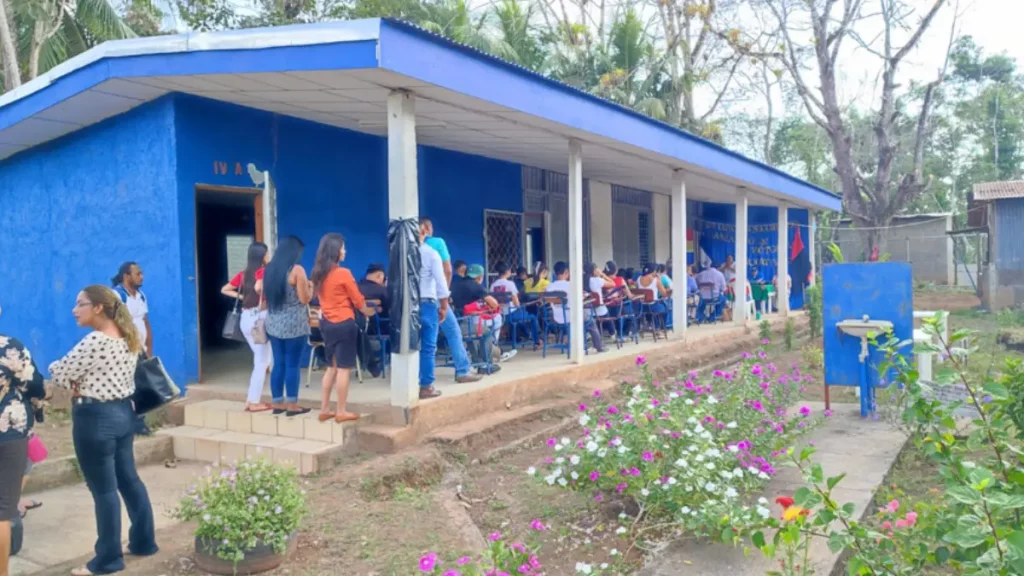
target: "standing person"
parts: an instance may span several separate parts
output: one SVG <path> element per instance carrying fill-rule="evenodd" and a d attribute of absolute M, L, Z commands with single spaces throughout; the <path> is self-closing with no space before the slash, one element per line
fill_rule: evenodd
<path fill-rule="evenodd" d="M 66 356 L 50 365 L 49 369 L 54 385 L 72 389 L 73 439 L 78 465 L 93 497 L 98 535 L 94 558 L 85 565 L 72 571 L 73 576 L 114 573 L 124 569 L 121 535 L 121 504 L 118 493 L 123 497 L 131 524 L 128 541 L 129 553 L 140 557 L 157 553 L 153 512 L 147 489 L 137 474 L 133 451 L 134 436 L 132 428 L 135 417 L 131 397 L 135 391 L 134 372 L 143 348 L 127 307 L 113 290 L 94 284 L 78 294 L 73 312 L 77 325 L 93 329 Z"/>
<path fill-rule="evenodd" d="M 733 282 L 736 276 L 736 266 L 732 255 L 726 255 L 725 262 L 721 265 L 720 269 L 725 279 L 727 284 Z"/>
<path fill-rule="evenodd" d="M 271 373 L 272 408 L 274 414 L 285 413 L 288 417 L 308 413 L 311 409 L 298 407 L 301 356 L 310 333 L 308 305 L 313 296 L 313 287 L 300 263 L 304 245 L 296 236 L 287 236 L 280 243 L 273 257 L 266 267 L 261 287 L 268 309 L 265 326 L 270 341 L 273 357 L 273 367 Z"/>
<path fill-rule="evenodd" d="M 139 341 L 143 344 L 143 351 L 147 358 L 153 356 L 152 332 L 148 317 L 148 301 L 141 289 L 143 284 L 143 272 L 136 262 L 128 261 L 121 265 L 116 276 L 111 280 L 114 290 L 126 306 L 139 337 Z M 150 435 L 151 431 L 142 416 L 137 416 L 135 423 L 135 433 L 141 435 Z"/>
<path fill-rule="evenodd" d="M 463 340 L 461 327 L 455 314 L 445 314 L 440 317 L 439 329 L 445 337 L 455 368 L 455 382 L 460 383 L 468 383 L 481 379 L 471 374 L 471 363 Z M 446 285 L 445 298 L 449 297 L 453 276 L 453 269 L 447 247 L 443 239 L 433 236 L 433 229 L 432 220 L 428 217 L 421 217 L 419 221 L 422 243 L 430 247 L 442 262 L 443 277 Z M 455 274 L 462 278 L 465 274 L 466 264 L 461 261 L 456 261 L 454 269 Z M 431 371 L 431 382 L 433 378 L 433 365 Z"/>
<path fill-rule="evenodd" d="M 272 352 L 269 342 L 259 343 L 255 342 L 252 333 L 253 328 L 259 320 L 265 321 L 267 316 L 261 293 L 257 288 L 257 283 L 262 281 L 264 276 L 264 268 L 268 260 L 268 246 L 261 242 L 254 242 L 248 247 L 246 268 L 234 276 L 221 290 L 222 294 L 241 301 L 240 330 L 253 353 L 253 364 L 247 396 L 246 412 L 260 412 L 270 410 L 271 406 L 261 401 L 264 386 L 268 370 L 271 364 Z"/>
<path fill-rule="evenodd" d="M 440 255 L 426 243 L 425 227 L 420 223 L 420 244 L 419 249 L 421 261 L 420 274 L 420 317 L 421 325 L 420 334 L 419 381 L 419 400 L 439 397 L 442 393 L 433 386 L 435 379 L 434 373 L 439 326 L 449 314 L 448 307 L 449 292 L 442 261 Z"/>
<path fill-rule="evenodd" d="M 36 367 L 28 350 L 16 339 L 0 335 L 0 575 L 8 576 L 12 537 L 12 523 L 21 513 L 19 506 L 23 485 L 23 477 L 29 462 L 27 455 L 27 441 L 34 423 L 32 401 L 45 395 L 43 377 Z"/>
<path fill-rule="evenodd" d="M 375 309 L 367 305 L 350 270 L 339 265 L 346 257 L 345 242 L 343 236 L 337 233 L 328 233 L 321 238 L 312 273 L 312 279 L 321 309 L 320 329 L 323 336 L 325 356 L 329 365 L 323 377 L 321 411 L 318 418 L 322 422 L 332 419 L 339 423 L 358 419 L 360 415 L 346 411 L 351 371 L 356 365 L 359 330 L 354 316 L 357 311 L 368 317 L 375 313 Z M 330 412 L 329 407 L 332 388 L 337 390 L 337 412 Z"/>

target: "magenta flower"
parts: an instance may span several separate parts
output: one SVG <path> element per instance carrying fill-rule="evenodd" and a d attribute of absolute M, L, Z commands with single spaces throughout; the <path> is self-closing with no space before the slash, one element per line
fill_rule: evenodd
<path fill-rule="evenodd" d="M 608 414 L 612 415 L 616 415 L 620 412 L 619 411 L 617 407 L 613 405 L 612 405 L 608 407 L 607 412 Z"/>
<path fill-rule="evenodd" d="M 656 407 L 660 406 L 661 402 L 657 399 L 653 399 L 651 403 L 652 407 Z"/>
<path fill-rule="evenodd" d="M 492 541 L 496 541 L 500 540 L 502 536 L 501 535 L 500 533 L 494 532 L 496 533 L 491 533 L 488 538 Z"/>
<path fill-rule="evenodd" d="M 830 410 L 826 410 L 823 412 L 824 416 L 828 417 L 832 416 L 832 411 Z"/>
<path fill-rule="evenodd" d="M 765 338 L 761 340 L 762 345 L 763 344 L 769 344 L 770 342 L 771 341 L 767 338 Z"/>
<path fill-rule="evenodd" d="M 623 492 L 628 488 L 628 484 L 626 483 L 622 483 L 617 486 L 616 487 L 616 492 L 621 494 Z"/>
<path fill-rule="evenodd" d="M 420 558 L 419 563 L 419 570 L 425 573 L 429 573 L 433 572 L 437 562 L 437 553 L 430 553 Z"/>
<path fill-rule="evenodd" d="M 544 531 L 549 528 L 539 519 L 534 519 L 530 525 L 533 530 L 540 531 Z"/>
<path fill-rule="evenodd" d="M 593 392 L 593 396 L 596 397 L 600 397 L 601 395 L 601 394 L 600 390 L 596 390 L 596 388 Z"/>
<path fill-rule="evenodd" d="M 721 370 L 716 369 L 716 370 L 713 371 L 713 376 L 716 377 L 722 377 L 726 374 Z"/>
<path fill-rule="evenodd" d="M 758 364 L 756 364 L 751 367 L 751 374 L 757 376 L 761 375 L 762 373 L 762 367 Z"/>
<path fill-rule="evenodd" d="M 632 476 L 638 477 L 642 475 L 639 469 L 635 467 L 634 467 L 630 470 L 629 474 Z"/>
<path fill-rule="evenodd" d="M 557 439 L 552 437 L 547 440 L 547 445 L 550 447 L 555 447 L 557 443 Z"/>
<path fill-rule="evenodd" d="M 599 471 L 595 470 L 590 473 L 589 477 L 591 481 L 596 482 L 600 477 L 600 475 Z"/>
<path fill-rule="evenodd" d="M 763 406 L 761 402 L 757 400 L 754 400 L 750 402 L 750 407 L 756 411 L 760 412 L 763 411 Z"/>
<path fill-rule="evenodd" d="M 457 562 L 457 564 L 461 566 L 466 564 L 470 562 L 470 557 L 468 556 L 462 556 Z"/>
<path fill-rule="evenodd" d="M 531 556 L 529 559 L 530 566 L 535 569 L 537 569 L 541 568 L 541 564 L 539 560 L 536 556 Z"/>
<path fill-rule="evenodd" d="M 636 358 L 636 364 L 637 366 L 641 366 L 645 364 L 647 360 L 645 355 L 638 355 Z"/>
<path fill-rule="evenodd" d="M 643 461 L 652 462 L 654 459 L 654 455 L 650 452 L 644 452 L 642 456 Z"/>
<path fill-rule="evenodd" d="M 449 570 L 445 572 L 444 572 L 443 576 L 462 576 L 461 573 L 455 570 Z"/>
<path fill-rule="evenodd" d="M 805 405 L 799 409 L 800 414 L 805 417 L 810 415 L 811 413 L 811 408 Z"/>
<path fill-rule="evenodd" d="M 579 403 L 579 411 L 582 412 L 586 411 L 587 410 L 587 406 L 585 404 L 581 403 L 580 405 Z"/>
<path fill-rule="evenodd" d="M 595 502 L 599 503 L 603 502 L 604 498 L 602 494 L 601 493 L 597 493 L 595 496 Z"/>

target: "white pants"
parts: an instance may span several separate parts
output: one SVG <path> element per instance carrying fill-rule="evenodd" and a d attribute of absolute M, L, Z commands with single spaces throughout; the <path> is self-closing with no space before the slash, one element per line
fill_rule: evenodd
<path fill-rule="evenodd" d="M 266 319 L 267 311 L 260 311 L 256 308 L 242 310 L 240 321 L 240 328 L 254 355 L 253 366 L 247 396 L 247 401 L 254 404 L 260 403 L 268 370 L 272 361 L 272 353 L 270 343 L 258 344 L 253 341 L 252 330 L 257 319 Z"/>

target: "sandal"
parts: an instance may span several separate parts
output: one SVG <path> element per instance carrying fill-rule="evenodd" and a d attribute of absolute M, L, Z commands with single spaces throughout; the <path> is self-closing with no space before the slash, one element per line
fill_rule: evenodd
<path fill-rule="evenodd" d="M 96 576 L 87 566 L 82 566 L 72 570 L 71 573 L 72 576 Z"/>
<path fill-rule="evenodd" d="M 253 413 L 257 413 L 272 410 L 272 406 L 265 404 L 261 403 L 259 404 L 250 404 L 245 407 L 245 412 Z"/>
<path fill-rule="evenodd" d="M 301 408 L 301 407 L 294 410 L 286 410 L 284 414 L 288 417 L 292 417 L 309 413 L 312 410 L 309 408 Z"/>
<path fill-rule="evenodd" d="M 361 418 L 359 414 L 350 413 L 342 413 L 335 416 L 335 422 L 340 423 L 351 421 L 355 421 Z"/>

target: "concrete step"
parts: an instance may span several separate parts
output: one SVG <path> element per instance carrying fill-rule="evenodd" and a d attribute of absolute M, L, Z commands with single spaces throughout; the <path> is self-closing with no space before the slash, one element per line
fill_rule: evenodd
<path fill-rule="evenodd" d="M 359 421 L 340 423 L 331 420 L 320 423 L 315 412 L 297 416 L 275 415 L 270 412 L 251 413 L 244 410 L 244 403 L 224 400 L 209 400 L 185 406 L 185 425 L 161 430 L 156 434 L 172 438 L 175 457 L 181 460 L 230 463 L 244 459 L 262 456 L 276 462 L 292 465 L 303 475 L 320 472 L 331 466 L 336 458 L 357 449 L 358 441 L 356 431 L 358 426 L 372 423 L 372 417 L 364 415 Z"/>

